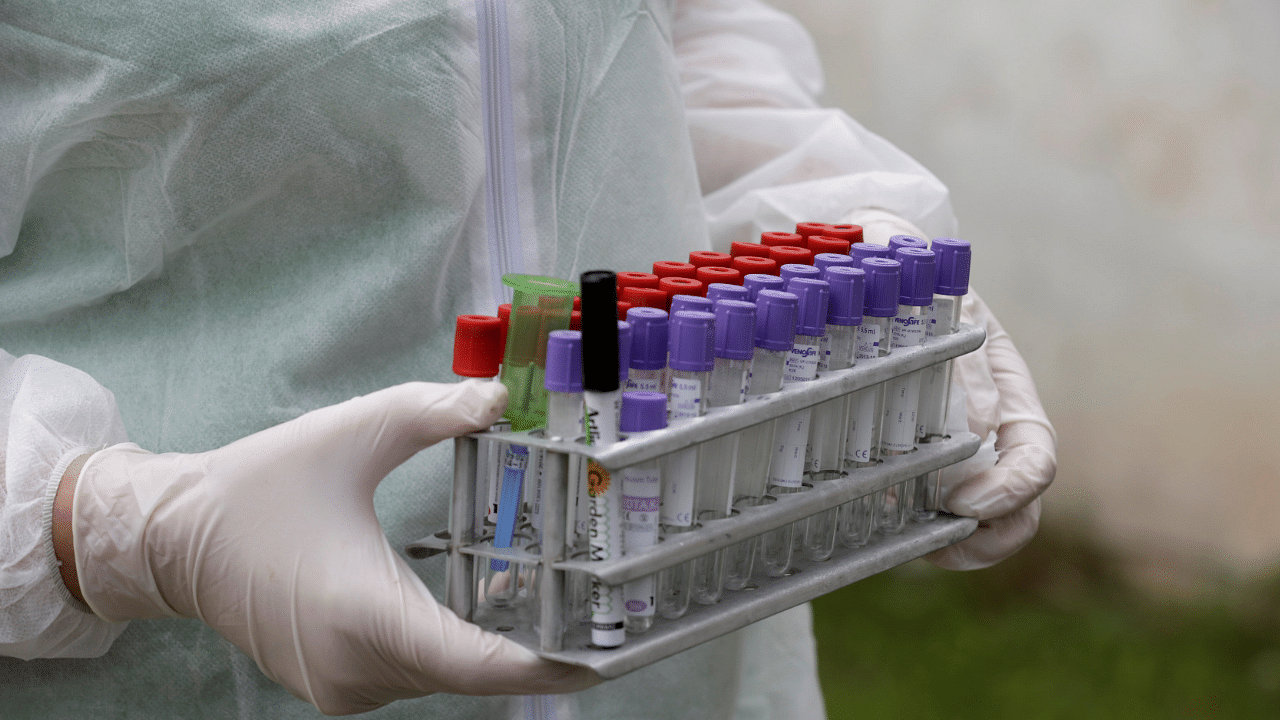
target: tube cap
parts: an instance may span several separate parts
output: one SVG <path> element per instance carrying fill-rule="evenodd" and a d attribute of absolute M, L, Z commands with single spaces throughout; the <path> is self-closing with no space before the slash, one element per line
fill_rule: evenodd
<path fill-rule="evenodd" d="M 678 295 L 691 295 L 702 296 L 704 292 L 704 285 L 698 280 L 686 277 L 671 276 L 662 278 L 659 283 L 659 289 L 666 293 L 668 297 L 668 306 L 671 297 Z"/>
<path fill-rule="evenodd" d="M 937 238 L 933 240 L 931 248 L 936 255 L 937 271 L 935 293 L 943 295 L 959 296 L 967 294 L 969 282 L 971 255 L 970 243 L 956 238 Z"/>
<path fill-rule="evenodd" d="M 572 330 L 581 330 L 581 311 L 579 310 L 571 311 L 569 329 Z"/>
<path fill-rule="evenodd" d="M 714 368 L 714 350 L 715 338 L 714 327 L 715 315 L 709 312 L 695 311 L 680 311 L 673 314 L 670 335 L 670 367 L 674 370 L 693 372 L 708 372 Z"/>
<path fill-rule="evenodd" d="M 635 272 L 617 272 L 619 292 L 626 287 L 657 288 L 659 279 L 658 276 L 651 273 Z"/>
<path fill-rule="evenodd" d="M 465 377 L 482 378 L 496 377 L 499 373 L 503 348 L 502 335 L 503 323 L 498 317 L 475 315 L 460 315 L 456 319 L 452 369 L 455 374 Z"/>
<path fill-rule="evenodd" d="M 741 284 L 743 273 L 730 267 L 720 266 L 705 266 L 699 267 L 696 273 L 696 279 L 708 286 L 713 283 Z"/>
<path fill-rule="evenodd" d="M 863 316 L 865 285 L 865 272 L 859 268 L 855 268 L 850 265 L 834 265 L 824 270 L 824 278 L 830 286 L 830 303 L 827 319 L 828 324 L 846 326 L 861 325 Z"/>
<path fill-rule="evenodd" d="M 824 253 L 814 255 L 814 267 L 825 273 L 827 268 L 840 265 L 855 267 L 856 261 L 846 253 Z"/>
<path fill-rule="evenodd" d="M 817 268 L 811 265 L 805 264 L 786 264 L 781 267 L 780 276 L 784 283 L 784 286 L 794 278 L 801 277 L 816 279 L 821 279 L 821 271 Z"/>
<path fill-rule="evenodd" d="M 927 241 L 917 237 L 906 235 L 895 235 L 890 237 L 888 243 L 888 247 L 891 253 L 890 257 L 893 257 L 892 253 L 896 252 L 900 248 L 907 247 L 926 248 L 927 250 L 928 245 Z"/>
<path fill-rule="evenodd" d="M 581 276 L 583 365 L 584 391 L 608 392 L 618 390 L 620 373 L 618 328 L 616 316 L 617 289 L 615 272 L 604 270 L 584 272 Z"/>
<path fill-rule="evenodd" d="M 862 226 L 851 224 L 834 224 L 828 226 L 823 235 L 847 241 L 851 244 L 863 243 L 863 230 Z"/>
<path fill-rule="evenodd" d="M 779 232 L 765 232 L 761 234 L 760 245 L 771 247 L 778 246 L 785 246 L 804 247 L 803 237 L 795 233 Z"/>
<path fill-rule="evenodd" d="M 732 257 L 730 254 L 711 251 L 693 251 L 689 253 L 689 263 L 698 268 L 713 266 L 729 267 Z"/>
<path fill-rule="evenodd" d="M 578 393 L 583 391 L 582 371 L 582 337 L 580 332 L 572 330 L 557 330 L 550 333 L 547 347 L 544 386 L 546 390 L 569 393 Z"/>
<path fill-rule="evenodd" d="M 713 302 L 706 298 L 693 295 L 673 295 L 669 313 L 672 317 L 677 312 L 684 310 L 706 312 L 712 312 L 713 308 Z"/>
<path fill-rule="evenodd" d="M 801 222 L 796 224 L 795 234 L 800 235 L 805 241 L 799 244 L 802 247 L 808 247 L 808 239 L 813 236 L 825 235 L 827 230 L 830 226 L 826 223 L 812 222 Z"/>
<path fill-rule="evenodd" d="M 618 312 L 618 320 L 625 320 L 627 311 L 631 309 L 632 303 L 620 300 L 617 304 Z"/>
<path fill-rule="evenodd" d="M 707 291 L 706 298 L 714 303 L 720 300 L 728 299 L 744 301 L 749 301 L 749 291 L 744 287 L 740 285 L 721 283 L 714 283 L 707 286 Z"/>
<path fill-rule="evenodd" d="M 671 277 L 683 277 L 691 279 L 695 278 L 696 269 L 692 264 L 676 261 L 657 261 L 653 263 L 653 274 L 657 275 L 660 279 Z"/>
<path fill-rule="evenodd" d="M 768 257 L 752 256 L 739 256 L 734 258 L 733 263 L 733 268 L 740 271 L 744 277 L 751 274 L 762 274 L 777 275 L 779 271 L 779 266 L 777 262 Z"/>
<path fill-rule="evenodd" d="M 666 366 L 669 335 L 669 318 L 667 313 L 660 309 L 645 307 L 637 307 L 628 311 L 627 321 L 631 326 L 631 347 L 627 363 L 629 367 L 639 370 L 649 370 L 660 369 Z"/>
<path fill-rule="evenodd" d="M 646 432 L 665 428 L 667 424 L 667 397 L 661 393 L 645 391 L 629 391 L 622 393 L 619 413 L 620 431 L 624 433 Z"/>
<path fill-rule="evenodd" d="M 619 381 L 620 385 L 624 384 L 627 378 L 629 365 L 624 359 L 630 358 L 632 345 L 633 333 L 632 325 L 628 322 L 620 320 L 617 322 L 619 342 Z"/>
<path fill-rule="evenodd" d="M 851 244 L 849 241 L 836 238 L 824 235 L 816 235 L 808 238 L 807 243 L 807 248 L 816 255 L 826 253 L 833 253 L 847 255 Z"/>
<path fill-rule="evenodd" d="M 768 257 L 768 247 L 757 243 L 736 242 L 732 242 L 730 248 L 730 255 L 734 258 L 746 256 Z"/>
<path fill-rule="evenodd" d="M 716 301 L 715 308 L 715 348 L 714 353 L 716 357 L 741 360 L 748 360 L 753 357 L 756 322 L 756 305 L 750 302 L 728 299 Z"/>
<path fill-rule="evenodd" d="M 657 288 L 626 287 L 622 291 L 622 301 L 629 303 L 634 307 L 650 307 L 665 310 L 668 299 L 667 293 Z"/>
<path fill-rule="evenodd" d="M 797 277 L 788 281 L 787 290 L 799 298 L 796 326 L 796 335 L 820 336 L 824 335 L 829 306 L 830 291 L 828 283 L 822 280 L 806 277 Z"/>
<path fill-rule="evenodd" d="M 574 296 L 573 300 L 572 311 L 581 311 L 581 298 Z"/>
<path fill-rule="evenodd" d="M 863 261 L 868 258 L 877 257 L 888 259 L 892 259 L 892 252 L 888 247 L 871 243 L 853 244 L 850 249 L 850 255 L 855 261 L 855 266 L 861 267 Z"/>
<path fill-rule="evenodd" d="M 770 250 L 770 257 L 781 265 L 792 264 L 812 264 L 813 257 L 813 253 L 804 247 L 792 246 L 773 246 Z"/>
<path fill-rule="evenodd" d="M 767 289 L 782 291 L 785 285 L 781 278 L 774 275 L 762 274 L 749 274 L 744 279 L 744 287 L 749 291 L 748 301 L 753 302 L 757 302 L 758 294 L 760 290 Z"/>
<path fill-rule="evenodd" d="M 901 269 L 901 264 L 894 260 L 873 257 L 863 260 L 862 268 L 866 274 L 865 285 L 865 302 L 864 315 L 876 317 L 893 317 L 897 314 Z"/>
<path fill-rule="evenodd" d="M 775 351 L 788 350 L 793 346 L 799 299 L 793 293 L 766 289 L 761 289 L 756 298 L 756 334 L 755 343 L 757 347 Z"/>
<path fill-rule="evenodd" d="M 923 248 L 905 247 L 897 250 L 894 257 L 902 264 L 899 303 L 904 305 L 919 306 L 929 305 L 932 301 L 935 288 L 936 265 L 933 251 Z"/>

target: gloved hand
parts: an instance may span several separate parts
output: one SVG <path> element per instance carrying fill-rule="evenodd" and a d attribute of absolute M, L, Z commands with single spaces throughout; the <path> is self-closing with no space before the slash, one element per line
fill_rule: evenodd
<path fill-rule="evenodd" d="M 388 544 L 375 515 L 372 495 L 382 478 L 416 452 L 444 438 L 487 427 L 499 417 L 507 400 L 502 384 L 470 381 L 454 385 L 409 383 L 315 411 L 208 453 L 155 455 L 126 443 L 94 453 L 81 470 L 74 494 L 74 552 L 82 594 L 95 613 L 111 621 L 168 616 L 199 618 L 256 660 L 263 673 L 328 714 L 368 711 L 394 700 L 439 692 L 470 694 L 540 694 L 577 691 L 599 681 L 590 671 L 541 659 L 519 645 L 463 621 L 440 604 Z"/>
<path fill-rule="evenodd" d="M 942 472 L 942 506 L 953 514 L 977 518 L 981 523 L 974 535 L 961 542 L 928 555 L 926 559 L 943 568 L 958 570 L 986 568 L 1018 551 L 1029 542 L 1038 529 L 1041 505 L 1039 497 L 1053 481 L 1056 470 L 1056 435 L 1039 400 L 1030 371 L 1008 335 L 979 296 L 971 289 L 962 306 L 962 322 L 983 327 L 988 335 L 983 347 L 956 360 L 952 379 L 965 390 L 968 428 L 983 439 L 995 434 L 996 463 L 971 474 L 963 472 L 975 464 L 970 462 Z M 864 241 L 885 244 L 892 235 L 901 234 L 924 237 L 913 224 L 882 210 L 863 210 L 846 220 L 864 227 Z"/>

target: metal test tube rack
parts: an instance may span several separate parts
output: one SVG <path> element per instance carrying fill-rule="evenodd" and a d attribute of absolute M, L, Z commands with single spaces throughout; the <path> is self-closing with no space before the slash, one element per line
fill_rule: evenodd
<path fill-rule="evenodd" d="M 567 559 L 568 490 L 573 456 L 589 457 L 612 472 L 782 416 L 976 350 L 985 340 L 985 330 L 964 324 L 956 333 L 930 338 L 923 346 L 895 351 L 886 357 L 862 361 L 853 368 L 828 373 L 814 381 L 790 385 L 759 401 L 722 408 L 642 440 L 626 440 L 597 451 L 581 443 L 546 440 L 535 433 L 487 432 L 455 439 L 454 479 L 449 528 L 408 545 L 409 556 L 420 559 L 447 553 L 445 603 L 461 617 L 500 633 L 547 658 L 588 667 L 607 679 L 621 675 L 966 538 L 977 529 L 977 520 L 942 514 L 930 522 L 909 524 L 902 533 L 877 536 L 864 548 L 837 548 L 830 559 L 816 563 L 799 557 L 787 577 L 756 579 L 753 588 L 726 592 L 716 606 L 691 605 L 680 620 L 659 620 L 645 635 L 631 637 L 618 649 L 591 648 L 588 627 L 566 627 L 564 595 L 567 573 L 586 573 L 609 585 L 621 584 L 715 551 L 973 456 L 981 442 L 972 432 L 921 446 L 913 453 L 885 458 L 880 464 L 821 481 L 801 493 L 783 495 L 770 504 L 736 511 L 731 517 L 703 522 L 699 528 L 667 539 L 641 554 L 597 562 Z M 475 509 L 480 439 L 492 442 L 510 442 L 545 450 L 542 541 L 539 554 L 513 549 L 496 550 L 480 536 Z M 485 559 L 496 558 L 537 568 L 537 607 L 529 609 L 479 607 L 477 587 Z"/>

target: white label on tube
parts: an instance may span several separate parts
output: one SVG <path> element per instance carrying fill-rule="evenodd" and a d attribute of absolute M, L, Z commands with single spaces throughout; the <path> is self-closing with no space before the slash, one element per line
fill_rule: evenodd
<path fill-rule="evenodd" d="M 883 419 L 881 448 L 887 451 L 908 452 L 915 449 L 916 420 L 919 405 L 920 373 L 917 371 L 890 381 L 886 385 L 885 411 Z"/>
<path fill-rule="evenodd" d="M 881 328 L 876 322 L 865 322 L 857 328 L 856 360 L 873 359 L 879 357 L 879 349 L 881 341 Z"/>
<path fill-rule="evenodd" d="M 892 348 L 903 348 L 919 346 L 925 342 L 928 319 L 928 315 L 914 315 L 910 314 L 916 309 L 912 306 L 900 305 L 898 314 L 895 318 L 892 325 Z"/>
<path fill-rule="evenodd" d="M 660 476 L 656 465 L 647 467 L 634 467 L 623 470 L 623 541 L 626 555 L 638 553 L 657 545 L 661 487 Z M 654 612 L 654 588 L 653 575 L 626 583 L 624 591 L 626 614 L 634 616 L 652 616 Z"/>
<path fill-rule="evenodd" d="M 819 346 L 818 366 L 817 369 L 820 372 L 827 372 L 830 368 L 830 352 L 831 337 L 829 333 L 825 333 L 821 338 Z"/>
<path fill-rule="evenodd" d="M 792 488 L 801 486 L 806 454 L 812 408 L 805 408 L 778 419 L 775 432 L 775 451 L 770 471 L 769 484 Z"/>
<path fill-rule="evenodd" d="M 661 392 L 661 383 L 660 379 L 654 378 L 646 378 L 628 377 L 625 384 L 625 390 L 629 392 L 634 391 Z"/>
<path fill-rule="evenodd" d="M 593 461 L 588 461 L 588 485 L 591 498 L 588 527 L 589 561 L 602 561 L 622 556 L 621 478 L 613 478 L 606 469 Z M 624 595 L 622 586 L 608 586 L 598 581 L 593 581 L 590 600 L 592 616 L 592 643 L 601 647 L 619 647 L 625 642 L 624 619 Z M 589 392 L 584 393 L 585 409 L 584 426 L 589 444 L 600 447 L 606 447 L 618 441 L 618 422 L 621 391 Z"/>
<path fill-rule="evenodd" d="M 542 519 L 542 497 L 544 484 L 545 466 L 545 450 L 534 450 L 531 459 L 532 468 L 535 484 L 531 506 L 530 520 L 532 527 L 540 533 L 543 526 Z"/>
<path fill-rule="evenodd" d="M 790 350 L 785 361 L 783 383 L 787 384 L 815 380 L 818 367 L 821 348 L 819 344 L 813 344 L 797 342 Z"/>
<path fill-rule="evenodd" d="M 876 387 L 855 392 L 851 397 L 851 408 L 846 448 L 846 458 L 855 462 L 870 463 L 872 445 L 875 440 L 873 436 L 878 392 Z"/>
<path fill-rule="evenodd" d="M 700 379 L 690 378 L 672 377 L 668 405 L 668 418 L 671 423 L 681 420 L 699 417 L 702 413 L 702 383 Z"/>
<path fill-rule="evenodd" d="M 952 334 L 950 324 L 955 300 L 948 296 L 935 296 L 930 306 L 930 320 L 927 333 L 928 337 Z"/>

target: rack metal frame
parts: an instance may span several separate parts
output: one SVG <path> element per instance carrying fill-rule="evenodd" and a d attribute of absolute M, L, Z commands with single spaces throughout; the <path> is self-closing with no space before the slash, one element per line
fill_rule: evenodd
<path fill-rule="evenodd" d="M 970 457 L 977 451 L 981 439 L 969 432 L 921 446 L 914 453 L 886 458 L 877 466 L 848 471 L 837 477 L 813 481 L 804 492 L 779 496 L 768 504 L 736 511 L 731 517 L 703 522 L 695 529 L 667 539 L 643 553 L 605 561 L 568 560 L 567 525 L 571 467 L 588 457 L 611 472 L 663 456 L 971 352 L 985 342 L 985 330 L 964 324 L 956 333 L 931 338 L 922 346 L 901 350 L 807 382 L 790 385 L 757 401 L 713 410 L 704 416 L 637 440 L 625 440 L 605 448 L 541 437 L 539 433 L 489 431 L 455 439 L 450 528 L 410 544 L 406 549 L 413 559 L 447 554 L 445 603 L 461 617 L 505 635 L 545 657 L 590 668 L 607 679 L 619 676 L 965 538 L 976 530 L 977 521 L 943 514 L 930 522 L 910 524 L 902 533 L 878 536 L 861 548 L 837 548 L 830 559 L 818 563 L 799 559 L 787 577 L 757 579 L 746 590 L 727 592 L 713 607 L 693 604 L 680 620 L 658 620 L 647 634 L 629 638 L 620 648 L 604 649 L 591 646 L 588 627 L 566 627 L 563 602 L 567 573 L 586 573 L 609 585 L 621 584 L 685 562 Z M 519 444 L 544 450 L 543 515 L 542 540 L 538 553 L 494 547 L 477 526 L 475 510 L 479 445 L 482 441 Z M 493 608 L 478 603 L 477 558 L 497 558 L 538 568 L 537 608 Z"/>

